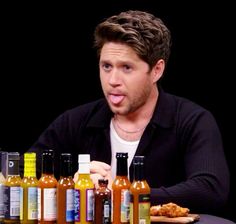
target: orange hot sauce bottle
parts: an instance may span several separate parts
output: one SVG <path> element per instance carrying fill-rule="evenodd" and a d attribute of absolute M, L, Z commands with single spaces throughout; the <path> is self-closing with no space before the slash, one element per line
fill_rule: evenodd
<path fill-rule="evenodd" d="M 42 155 L 42 173 L 41 177 L 38 182 L 38 223 L 41 224 L 56 224 L 57 206 L 56 199 L 57 181 L 55 177 L 54 176 L 54 166 L 53 159 L 54 157 L 53 150 L 45 150 Z"/>
<path fill-rule="evenodd" d="M 134 179 L 131 185 L 130 190 L 131 197 L 130 198 L 130 224 L 134 224 L 141 223 L 150 224 L 150 188 L 146 180 L 145 181 L 144 166 L 144 156 L 135 156 L 133 161 L 134 171 Z"/>
<path fill-rule="evenodd" d="M 112 184 L 113 196 L 113 207 L 112 211 L 113 213 L 112 217 L 113 221 L 111 222 L 114 224 L 122 224 L 129 223 L 129 219 L 130 201 L 130 193 L 129 191 L 131 183 L 130 182 L 127 175 L 128 175 L 128 169 L 127 165 L 128 153 L 116 153 L 117 164 L 116 171 L 116 176 Z"/>
<path fill-rule="evenodd" d="M 71 154 L 67 153 L 62 153 L 60 156 L 60 178 L 57 184 L 57 224 L 70 224 L 74 223 L 74 186 L 75 184 L 73 180 L 72 173 L 72 158 Z"/>

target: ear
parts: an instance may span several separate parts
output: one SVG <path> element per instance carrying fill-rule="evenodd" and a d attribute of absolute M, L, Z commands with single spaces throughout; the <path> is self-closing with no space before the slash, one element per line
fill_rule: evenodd
<path fill-rule="evenodd" d="M 152 70 L 153 78 L 153 82 L 156 83 L 162 76 L 164 72 L 165 66 L 165 61 L 163 59 L 159 59 L 161 60 L 158 60 L 156 64 L 154 66 Z"/>

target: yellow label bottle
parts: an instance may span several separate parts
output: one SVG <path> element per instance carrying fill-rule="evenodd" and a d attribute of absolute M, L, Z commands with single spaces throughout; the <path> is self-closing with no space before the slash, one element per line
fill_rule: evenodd
<path fill-rule="evenodd" d="M 90 155 L 88 154 L 80 154 L 78 159 L 79 165 L 79 176 L 77 181 L 75 184 L 75 223 L 78 224 L 92 224 L 93 222 L 94 197 L 94 185 L 90 177 Z"/>
<path fill-rule="evenodd" d="M 20 194 L 20 199 L 21 204 L 20 209 L 20 223 L 25 224 L 31 224 L 38 223 L 37 216 L 37 191 L 38 181 L 36 177 L 36 153 L 32 152 L 28 153 L 24 153 L 24 176 L 21 183 Z"/>
<path fill-rule="evenodd" d="M 21 178 L 19 172 L 19 163 L 20 157 L 18 152 L 9 152 L 8 155 L 8 173 L 5 185 L 5 189 L 4 196 L 6 199 L 5 203 L 6 209 L 4 221 L 4 223 L 10 223 L 19 224 L 20 222 L 20 192 Z"/>

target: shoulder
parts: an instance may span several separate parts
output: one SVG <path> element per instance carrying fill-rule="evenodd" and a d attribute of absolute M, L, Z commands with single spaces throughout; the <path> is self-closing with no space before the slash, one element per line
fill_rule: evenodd
<path fill-rule="evenodd" d="M 175 106 L 176 122 L 180 124 L 182 125 L 180 126 L 186 125 L 190 126 L 188 125 L 198 126 L 202 124 L 205 128 L 209 127 L 213 127 L 215 128 L 217 126 L 215 118 L 211 111 L 197 103 L 186 98 L 174 95 L 168 94 L 172 99 L 175 103 L 174 102 Z"/>
<path fill-rule="evenodd" d="M 166 118 L 164 117 L 169 116 L 171 117 L 171 121 L 178 125 L 179 124 L 183 124 L 181 125 L 197 122 L 205 122 L 205 124 L 210 123 L 215 123 L 215 119 L 213 115 L 209 110 L 197 103 L 191 100 L 184 97 L 179 96 L 165 92 L 161 89 L 160 92 L 160 97 L 159 108 L 161 112 L 161 117 Z M 162 113 L 163 110 L 166 113 Z"/>

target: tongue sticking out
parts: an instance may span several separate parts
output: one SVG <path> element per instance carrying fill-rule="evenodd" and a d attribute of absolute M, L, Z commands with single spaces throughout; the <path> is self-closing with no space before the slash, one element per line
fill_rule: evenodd
<path fill-rule="evenodd" d="M 124 96 L 122 95 L 110 95 L 110 101 L 114 104 L 119 104 L 124 98 Z"/>

